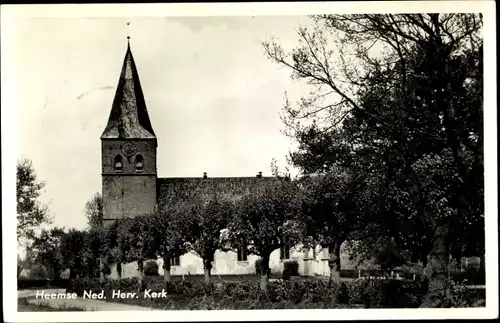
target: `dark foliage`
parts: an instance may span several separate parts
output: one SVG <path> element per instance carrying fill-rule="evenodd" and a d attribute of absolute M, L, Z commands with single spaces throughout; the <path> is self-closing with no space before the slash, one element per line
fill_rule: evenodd
<path fill-rule="evenodd" d="M 144 266 L 144 275 L 147 276 L 158 276 L 159 274 L 159 267 L 156 261 L 152 260 L 148 261 L 147 261 Z"/>
<path fill-rule="evenodd" d="M 289 260 L 291 261 L 285 261 L 283 264 L 284 267 L 283 272 L 283 277 L 299 276 L 299 266 L 298 262 L 294 260 Z"/>
<path fill-rule="evenodd" d="M 19 279 L 17 282 L 17 289 L 20 290 L 28 289 L 51 288 L 68 288 L 71 284 L 69 280 L 65 279 L 56 279 L 52 280 L 44 279 Z"/>
<path fill-rule="evenodd" d="M 169 297 L 147 300 L 149 306 L 174 309 L 224 309 L 281 308 L 331 308 L 346 307 L 353 308 L 357 307 L 372 308 L 417 308 L 421 303 L 427 290 L 426 282 L 404 282 L 393 280 L 360 280 L 339 284 L 330 284 L 326 281 L 320 280 L 298 280 L 278 282 L 270 282 L 268 286 L 268 293 L 264 294 L 260 289 L 257 282 L 246 281 L 213 283 L 207 284 L 202 281 L 173 281 L 166 283 L 153 277 L 146 277 L 144 281 L 145 289 L 149 289 L 153 292 L 159 292 L 165 289 Z M 79 296 L 86 290 L 103 288 L 109 293 L 113 290 L 136 292 L 138 281 L 135 277 L 131 279 L 110 280 L 101 286 L 98 279 L 74 279 L 67 292 L 76 292 Z M 457 287 L 454 297 L 457 303 L 453 305 L 464 307 L 480 304 L 485 297 L 484 290 L 473 290 Z M 207 298 L 212 301 L 211 306 L 206 303 Z M 135 304 L 137 300 L 123 300 Z"/>
<path fill-rule="evenodd" d="M 261 268 L 262 260 L 260 258 L 255 261 L 255 272 L 256 274 L 260 274 L 261 272 Z"/>

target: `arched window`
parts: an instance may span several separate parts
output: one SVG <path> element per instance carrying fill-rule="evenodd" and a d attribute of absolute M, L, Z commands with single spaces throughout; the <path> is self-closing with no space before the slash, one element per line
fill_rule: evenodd
<path fill-rule="evenodd" d="M 142 172 L 144 168 L 144 160 L 142 156 L 140 154 L 136 156 L 135 161 L 135 168 L 137 172 Z"/>
<path fill-rule="evenodd" d="M 280 260 L 285 260 L 290 259 L 290 245 L 287 240 L 288 239 L 284 239 L 280 247 Z"/>
<path fill-rule="evenodd" d="M 247 246 L 243 246 L 239 248 L 238 247 L 237 257 L 237 261 L 248 261 L 247 256 Z"/>
<path fill-rule="evenodd" d="M 122 172 L 123 170 L 123 159 L 120 155 L 116 155 L 118 156 L 115 156 L 114 163 L 115 172 Z"/>
<path fill-rule="evenodd" d="M 240 247 L 238 248 L 237 253 L 237 261 L 247 261 L 247 243 L 245 243 L 245 240 L 243 240 Z"/>
<path fill-rule="evenodd" d="M 171 255 L 170 261 L 170 265 L 173 266 L 180 266 L 180 253 L 177 251 L 176 250 L 172 256 Z"/>

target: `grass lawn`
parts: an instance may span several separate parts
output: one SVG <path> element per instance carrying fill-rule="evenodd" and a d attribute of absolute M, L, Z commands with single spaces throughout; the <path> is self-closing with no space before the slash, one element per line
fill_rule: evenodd
<path fill-rule="evenodd" d="M 49 306 L 50 305 L 41 304 L 35 305 L 37 304 L 32 304 L 28 302 L 28 298 L 18 298 L 18 312 L 60 312 L 65 311 L 63 312 L 70 311 L 84 311 L 82 308 L 76 307 L 65 306 L 57 308 Z"/>

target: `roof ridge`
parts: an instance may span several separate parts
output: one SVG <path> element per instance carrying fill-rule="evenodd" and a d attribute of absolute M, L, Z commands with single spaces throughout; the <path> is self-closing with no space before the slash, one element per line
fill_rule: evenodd
<path fill-rule="evenodd" d="M 204 178 L 205 177 L 199 176 L 201 177 L 158 177 L 158 179 L 205 179 L 240 179 L 245 178 L 243 179 L 248 179 L 252 178 L 253 179 L 272 178 L 277 178 L 273 176 L 264 176 L 260 177 L 254 176 L 216 176 Z"/>

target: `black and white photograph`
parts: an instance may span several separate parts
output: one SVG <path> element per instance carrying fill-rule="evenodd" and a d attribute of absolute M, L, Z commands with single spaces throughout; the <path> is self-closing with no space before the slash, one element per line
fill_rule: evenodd
<path fill-rule="evenodd" d="M 432 318 L 498 318 L 498 263 L 495 2 L 489 1 L 320 2 L 315 3 L 1 5 L 2 132 L 2 219 L 5 322 L 182 320 L 234 320 Z"/>

